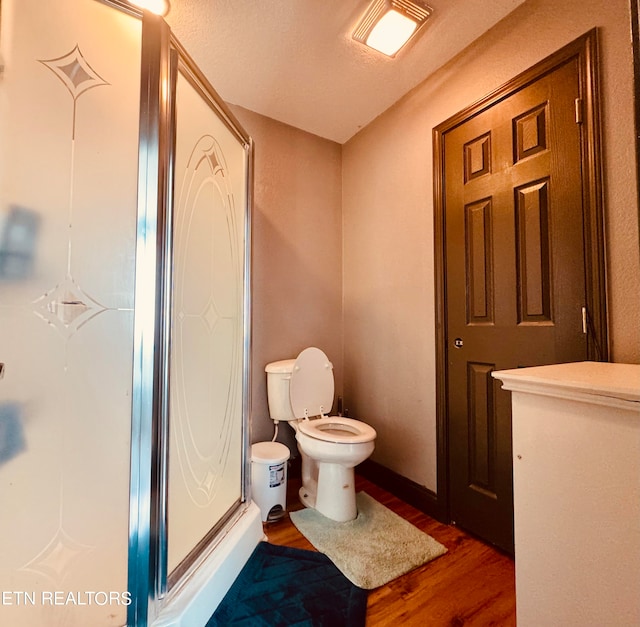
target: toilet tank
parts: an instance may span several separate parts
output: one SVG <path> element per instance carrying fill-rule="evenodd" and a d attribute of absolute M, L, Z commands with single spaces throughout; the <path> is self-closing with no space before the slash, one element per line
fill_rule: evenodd
<path fill-rule="evenodd" d="M 292 411 L 290 397 L 290 383 L 291 375 L 296 359 L 288 359 L 274 362 L 267 364 L 265 368 L 267 375 L 267 390 L 270 418 L 275 421 L 291 421 L 296 419 Z"/>

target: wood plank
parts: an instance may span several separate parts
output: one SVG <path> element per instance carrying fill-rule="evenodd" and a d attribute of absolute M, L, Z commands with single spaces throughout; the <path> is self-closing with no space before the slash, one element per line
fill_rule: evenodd
<path fill-rule="evenodd" d="M 449 553 L 416 569 L 369 593 L 367 613 L 367 627 L 384 626 L 395 624 L 436 627 L 497 625 L 506 627 L 515 625 L 515 573 L 514 562 L 509 556 L 474 538 L 457 527 L 443 524 L 433 519 L 362 477 L 356 476 L 356 489 L 363 491 L 446 546 Z M 315 549 L 287 517 L 264 526 L 265 533 L 271 543 L 309 550 Z M 287 511 L 294 511 L 302 508 L 296 495 L 301 481 L 293 476 L 288 483 Z"/>

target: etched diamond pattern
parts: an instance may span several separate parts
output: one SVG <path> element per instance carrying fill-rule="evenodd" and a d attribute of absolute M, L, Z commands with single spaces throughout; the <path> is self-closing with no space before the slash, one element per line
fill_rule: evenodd
<path fill-rule="evenodd" d="M 92 550 L 93 547 L 84 545 L 71 538 L 60 526 L 57 532 L 41 553 L 23 567 L 22 570 L 29 570 L 45 576 L 57 584 L 62 582 L 72 563 L 80 556 Z"/>
<path fill-rule="evenodd" d="M 57 58 L 46 60 L 40 60 L 40 62 L 51 70 L 62 82 L 68 90 L 75 101 L 81 94 L 94 87 L 105 85 L 109 85 L 89 64 L 82 54 L 77 44 L 69 53 Z"/>
<path fill-rule="evenodd" d="M 64 281 L 38 299 L 33 303 L 35 313 L 46 322 L 56 328 L 63 337 L 69 338 L 87 322 L 107 309 L 88 295 L 75 281 L 71 276 L 67 276 Z"/>

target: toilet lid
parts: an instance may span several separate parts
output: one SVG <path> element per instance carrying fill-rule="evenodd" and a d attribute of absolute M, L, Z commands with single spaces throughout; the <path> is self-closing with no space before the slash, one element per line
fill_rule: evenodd
<path fill-rule="evenodd" d="M 354 419 L 338 416 L 331 416 L 318 419 L 298 422 L 298 427 L 301 432 L 314 439 L 337 443 L 354 444 L 372 441 L 376 438 L 376 432 L 374 428 L 367 424 Z"/>
<path fill-rule="evenodd" d="M 293 415 L 297 418 L 301 418 L 329 414 L 333 403 L 334 387 L 333 367 L 327 356 L 319 348 L 311 347 L 302 351 L 295 360 L 290 381 L 290 398 Z"/>

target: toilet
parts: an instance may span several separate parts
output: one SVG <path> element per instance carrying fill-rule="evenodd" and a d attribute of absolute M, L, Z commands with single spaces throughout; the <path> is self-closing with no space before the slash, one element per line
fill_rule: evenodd
<path fill-rule="evenodd" d="M 376 433 L 372 427 L 360 421 L 345 417 L 328 415 L 333 403 L 334 387 L 333 366 L 324 352 L 317 348 L 311 347 L 302 351 L 296 359 L 288 359 L 269 363 L 265 368 L 267 375 L 267 389 L 270 417 L 277 424 L 282 421 L 289 423 L 294 430 L 302 461 L 302 486 L 299 492 L 301 502 L 307 507 L 314 508 L 326 517 L 339 522 L 343 522 L 355 519 L 357 514 L 354 479 L 354 467 L 369 457 L 373 452 Z"/>

